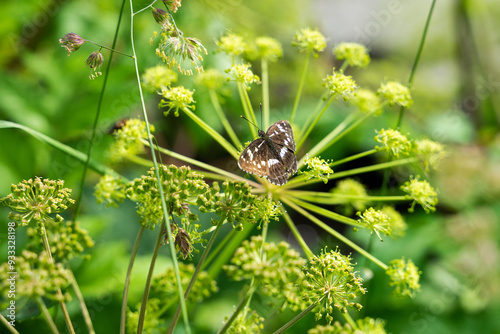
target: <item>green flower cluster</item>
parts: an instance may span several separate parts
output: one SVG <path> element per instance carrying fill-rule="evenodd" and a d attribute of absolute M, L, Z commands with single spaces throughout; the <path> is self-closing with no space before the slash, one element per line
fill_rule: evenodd
<path fill-rule="evenodd" d="M 342 180 L 337 183 L 336 187 L 331 190 L 331 193 L 336 195 L 335 197 L 340 202 L 338 203 L 344 205 L 344 211 L 346 215 L 351 215 L 353 210 L 351 209 L 353 208 L 358 211 L 365 210 L 367 201 L 357 198 L 362 198 L 368 196 L 365 186 L 359 182 L 351 178 L 347 178 Z"/>
<path fill-rule="evenodd" d="M 350 66 L 354 67 L 363 68 L 367 67 L 370 62 L 370 57 L 367 50 L 365 46 L 357 43 L 341 43 L 333 49 L 333 53 L 338 60 L 343 60 Z"/>
<path fill-rule="evenodd" d="M 39 224 L 45 220 L 52 219 L 59 222 L 64 219 L 58 215 L 54 218 L 49 215 L 60 213 L 66 210 L 70 204 L 74 204 L 74 200 L 70 198 L 71 189 L 64 187 L 64 181 L 60 180 L 53 180 L 37 177 L 34 179 L 24 180 L 16 185 L 11 186 L 12 193 L 0 199 L 0 204 L 8 206 L 13 210 L 20 213 L 9 212 L 8 219 L 18 222 L 23 226 L 28 225 L 32 220 Z"/>
<path fill-rule="evenodd" d="M 232 78 L 235 81 L 243 84 L 248 90 L 250 89 L 249 85 L 253 83 L 260 84 L 260 78 L 252 72 L 250 64 L 239 64 L 237 65 L 232 65 L 232 67 L 226 71 Z"/>
<path fill-rule="evenodd" d="M 402 185 L 401 189 L 408 194 L 407 197 L 413 199 L 412 207 L 408 211 L 413 212 L 416 203 L 420 204 L 426 212 L 430 212 L 435 211 L 435 207 L 438 202 L 437 193 L 431 185 L 426 181 L 420 181 L 418 177 L 414 177 Z"/>
<path fill-rule="evenodd" d="M 162 96 L 162 98 L 158 106 L 161 108 L 165 107 L 169 109 L 163 114 L 167 117 L 171 110 L 174 110 L 174 114 L 177 118 L 179 115 L 179 110 L 194 110 L 195 108 L 194 104 L 195 102 L 193 98 L 194 90 L 190 90 L 185 88 L 181 86 L 164 88 L 158 93 Z"/>
<path fill-rule="evenodd" d="M 382 105 L 381 104 L 380 99 L 377 94 L 368 89 L 360 88 L 355 91 L 354 95 L 350 101 L 353 105 L 358 107 L 361 111 L 365 113 L 372 112 L 376 112 L 381 113 L 382 109 Z"/>
<path fill-rule="evenodd" d="M 390 280 L 388 285 L 395 287 L 394 293 L 399 296 L 403 297 L 405 296 L 414 297 L 416 293 L 420 288 L 419 279 L 421 273 L 415 265 L 411 260 L 405 261 L 403 257 L 402 259 L 396 259 L 390 262 L 389 266 L 386 270 L 386 274 L 388 275 Z"/>
<path fill-rule="evenodd" d="M 191 222 L 198 221 L 198 216 L 190 210 L 190 205 L 196 204 L 198 197 L 208 192 L 209 187 L 203 180 L 203 176 L 186 166 L 177 167 L 173 165 L 168 166 L 160 165 L 159 171 L 163 193 L 164 193 L 168 212 L 169 215 L 174 215 L 180 217 L 186 217 Z M 155 229 L 153 228 L 163 220 L 163 213 L 158 185 L 154 167 L 149 170 L 147 174 L 137 178 L 128 185 L 126 191 L 127 197 L 137 203 L 137 212 L 140 218 L 140 223 L 150 229 Z"/>
<path fill-rule="evenodd" d="M 241 230 L 244 224 L 252 223 L 253 224 L 259 221 L 268 221 L 271 219 L 276 219 L 279 213 L 277 206 L 270 198 L 262 198 L 252 194 L 250 186 L 246 183 L 240 182 L 225 181 L 223 184 L 223 190 L 221 193 L 219 184 L 214 182 L 208 193 L 200 195 L 197 202 L 200 206 L 199 210 L 202 212 L 214 212 L 219 216 L 221 220 L 226 220 L 232 224 L 234 228 Z"/>
<path fill-rule="evenodd" d="M 8 280 L 12 272 L 17 272 L 16 283 L 16 301 L 26 297 L 29 300 L 36 300 L 41 297 L 55 301 L 68 301 L 72 298 L 67 294 L 63 295 L 58 293 L 58 290 L 67 287 L 70 283 L 70 279 L 71 275 L 67 269 L 64 269 L 62 263 L 54 263 L 52 259 L 44 252 L 37 254 L 30 251 L 24 250 L 21 255 L 16 258 L 15 270 L 12 269 L 8 263 L 3 263 L 0 267 L 0 296 L 6 296 L 10 288 L 10 283 Z"/>
<path fill-rule="evenodd" d="M 282 308 L 290 308 L 294 311 L 303 306 L 303 302 L 301 301 L 298 282 L 305 278 L 302 269 L 306 262 L 302 257 L 285 242 L 281 242 L 278 244 L 264 242 L 261 236 L 255 236 L 248 240 L 244 241 L 241 246 L 235 252 L 230 265 L 223 266 L 228 276 L 236 280 L 249 280 L 253 279 L 254 283 L 262 294 L 280 299 L 283 303 Z"/>
<path fill-rule="evenodd" d="M 145 122 L 134 118 L 132 119 L 128 119 L 124 125 L 119 129 L 113 132 L 115 140 L 108 150 L 110 159 L 111 161 L 116 163 L 124 159 L 135 159 L 137 155 L 144 153 L 144 144 L 142 143 L 142 139 L 147 139 L 148 136 Z M 150 132 L 154 132 L 154 127 L 150 125 Z"/>
<path fill-rule="evenodd" d="M 401 106 L 405 108 L 409 108 L 413 103 L 409 89 L 405 86 L 398 82 L 387 82 L 386 84 L 382 84 L 377 93 L 386 99 L 391 106 L 396 104 Z"/>
<path fill-rule="evenodd" d="M 397 158 L 401 155 L 410 155 L 412 148 L 412 143 L 406 136 L 401 134 L 399 131 L 391 129 L 387 130 L 383 129 L 377 132 L 377 136 L 375 136 L 375 140 L 383 145 L 382 147 L 376 146 L 375 149 L 384 149 L 389 151 L 393 156 Z"/>
<path fill-rule="evenodd" d="M 420 162 L 424 169 L 427 173 L 430 169 L 437 169 L 441 160 L 447 156 L 443 145 L 428 139 L 421 139 L 414 142 L 413 148 L 415 155 L 419 158 Z"/>
<path fill-rule="evenodd" d="M 149 298 L 147 302 L 145 315 L 145 319 L 143 325 L 143 334 L 152 334 L 157 332 L 160 324 L 160 320 L 163 312 L 163 306 L 164 302 L 161 300 L 156 298 Z M 127 333 L 137 333 L 139 316 L 140 311 L 139 311 L 141 304 L 139 303 L 136 307 L 137 311 L 127 310 L 127 314 L 126 323 Z"/>
<path fill-rule="evenodd" d="M 47 232 L 50 251 L 54 260 L 57 262 L 62 262 L 82 254 L 85 250 L 94 247 L 94 242 L 89 236 L 87 231 L 81 228 L 79 222 L 65 221 L 60 223 L 56 223 L 52 221 L 46 221 L 45 226 Z M 41 243 L 36 229 L 28 228 L 27 233 L 31 241 L 27 247 L 37 252 L 41 252 Z M 89 259 L 89 255 L 88 255 L 83 258 Z"/>
<path fill-rule="evenodd" d="M 333 69 L 333 74 L 328 76 L 324 80 L 324 85 L 328 90 L 330 95 L 338 94 L 342 96 L 345 101 L 354 95 L 354 91 L 357 87 L 355 82 L 351 76 L 346 76 L 341 72 L 337 72 Z"/>
<path fill-rule="evenodd" d="M 261 59 L 265 59 L 275 63 L 278 59 L 283 57 L 283 50 L 281 45 L 276 39 L 269 37 L 264 36 L 262 37 L 256 37 L 255 42 L 248 45 L 245 51 L 245 55 L 248 59 L 252 60 Z"/>
<path fill-rule="evenodd" d="M 335 172 L 329 167 L 329 162 L 325 160 L 318 157 L 312 157 L 314 158 L 309 158 L 304 161 L 308 169 L 307 171 L 301 172 L 305 176 L 307 180 L 312 179 L 317 179 L 322 180 L 325 184 L 329 181 L 329 176 Z"/>
<path fill-rule="evenodd" d="M 365 318 L 356 320 L 354 329 L 349 323 L 342 324 L 337 321 L 330 325 L 323 326 L 319 325 L 314 328 L 309 330 L 306 334 L 385 334 L 386 332 L 384 328 L 385 324 L 385 320 L 380 319 L 376 319 L 365 317 Z"/>
<path fill-rule="evenodd" d="M 305 28 L 297 32 L 292 42 L 292 46 L 299 47 L 299 52 L 303 52 L 310 53 L 317 57 L 319 52 L 322 52 L 326 47 L 326 39 L 317 29 L 315 30 L 309 28 Z"/>
<path fill-rule="evenodd" d="M 178 298 L 177 281 L 173 267 L 170 267 L 166 270 L 152 279 L 151 292 L 152 296 L 167 303 L 166 306 L 173 306 L 177 307 L 178 303 L 177 296 Z M 190 303 L 199 303 L 218 291 L 218 288 L 215 280 L 210 277 L 207 272 L 201 270 L 188 296 L 187 301 Z M 185 291 L 195 271 L 195 268 L 193 264 L 186 264 L 182 262 L 179 262 L 179 269 L 183 290 Z"/>
<path fill-rule="evenodd" d="M 303 296 L 304 300 L 322 305 L 316 313 L 316 319 L 318 320 L 324 317 L 329 325 L 333 319 L 332 313 L 335 308 L 343 313 L 347 312 L 347 306 L 359 311 L 363 306 L 353 301 L 366 292 L 362 285 L 362 278 L 355 272 L 349 256 L 344 256 L 338 250 L 327 252 L 323 250 L 321 255 L 312 257 L 305 269 L 305 277 L 304 284 L 306 291 Z"/>
<path fill-rule="evenodd" d="M 178 78 L 177 74 L 172 70 L 162 65 L 158 65 L 153 67 L 148 68 L 142 76 L 142 86 L 148 91 L 153 92 L 157 92 L 167 88 L 171 86 L 171 84 L 176 82 Z"/>
<path fill-rule="evenodd" d="M 379 239 L 382 241 L 380 233 L 386 234 L 385 235 L 390 237 L 391 232 L 390 217 L 381 211 L 373 208 L 369 208 L 362 213 L 358 211 L 357 215 L 361 218 L 357 221 L 366 228 L 370 229 L 371 233 L 375 232 Z"/>
<path fill-rule="evenodd" d="M 231 326 L 226 332 L 230 334 L 253 333 L 260 333 L 264 328 L 264 324 L 265 319 L 259 315 L 256 311 L 246 308 L 244 312 L 239 314 L 238 316 L 234 321 Z"/>

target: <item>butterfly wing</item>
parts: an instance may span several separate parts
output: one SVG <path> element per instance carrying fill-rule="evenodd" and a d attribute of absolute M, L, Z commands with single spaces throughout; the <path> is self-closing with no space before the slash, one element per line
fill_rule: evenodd
<path fill-rule="evenodd" d="M 267 176 L 269 173 L 268 155 L 269 151 L 268 147 L 264 139 L 260 138 L 250 143 L 242 152 L 238 161 L 238 166 L 244 171 L 248 173 L 253 174 L 260 176 Z"/>
<path fill-rule="evenodd" d="M 281 120 L 271 125 L 268 129 L 266 133 L 273 142 L 280 145 L 285 146 L 293 152 L 296 150 L 296 145 L 294 140 L 293 133 L 291 126 L 289 122 L 285 120 Z"/>

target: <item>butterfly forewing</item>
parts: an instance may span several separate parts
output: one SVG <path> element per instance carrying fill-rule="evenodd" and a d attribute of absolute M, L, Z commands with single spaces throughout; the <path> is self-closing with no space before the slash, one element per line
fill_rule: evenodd
<path fill-rule="evenodd" d="M 278 185 L 284 185 L 288 180 L 288 176 L 296 173 L 297 169 L 297 161 L 294 152 L 296 148 L 292 130 L 290 124 L 286 121 L 278 121 L 269 127 L 266 133 L 259 131 L 259 138 L 250 143 L 243 151 L 240 156 L 238 163 L 239 167 L 248 173 L 266 177 L 272 183 Z"/>

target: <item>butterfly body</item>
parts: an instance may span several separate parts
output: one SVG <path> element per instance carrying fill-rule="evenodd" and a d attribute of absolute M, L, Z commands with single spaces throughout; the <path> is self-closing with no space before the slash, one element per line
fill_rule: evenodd
<path fill-rule="evenodd" d="M 272 183 L 278 185 L 283 185 L 288 181 L 288 177 L 296 173 L 297 169 L 297 160 L 294 154 L 296 147 L 291 126 L 288 121 L 283 120 L 272 124 L 266 132 L 259 130 L 259 138 L 253 141 L 244 149 L 239 158 L 238 165 L 243 171 L 260 176 L 265 177 Z"/>

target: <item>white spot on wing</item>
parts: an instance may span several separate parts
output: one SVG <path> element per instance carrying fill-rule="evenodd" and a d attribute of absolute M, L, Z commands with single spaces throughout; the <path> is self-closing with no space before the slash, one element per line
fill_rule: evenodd
<path fill-rule="evenodd" d="M 282 147 L 279 154 L 282 159 L 283 159 L 288 150 L 286 147 Z"/>
<path fill-rule="evenodd" d="M 269 167 L 275 165 L 279 163 L 279 160 L 277 159 L 271 159 L 268 161 L 268 165 Z"/>

